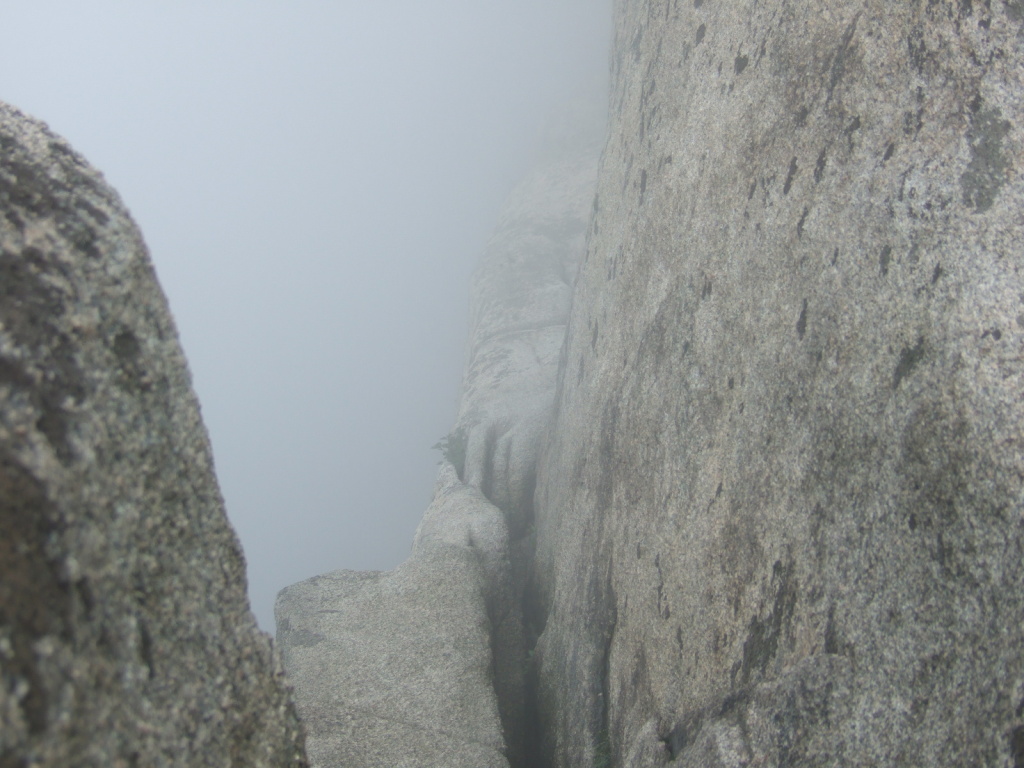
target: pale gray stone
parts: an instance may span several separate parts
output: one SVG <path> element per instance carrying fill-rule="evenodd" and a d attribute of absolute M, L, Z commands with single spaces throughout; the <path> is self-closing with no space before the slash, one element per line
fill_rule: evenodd
<path fill-rule="evenodd" d="M 501 512 L 474 489 L 463 484 L 450 464 L 441 469 L 434 500 L 421 522 L 410 558 L 391 572 L 334 571 L 291 586 L 280 592 L 275 610 L 285 666 L 296 687 L 297 708 L 308 730 L 308 751 L 313 768 L 343 765 L 353 768 L 450 766 L 508 768 L 501 720 L 492 680 L 491 621 L 492 584 L 501 583 L 507 570 L 507 529 Z"/>
<path fill-rule="evenodd" d="M 1024 766 L 1024 365 L 1024 181 L 1024 31 L 1018 2 L 891 3 L 620 0 L 616 8 L 611 120 L 587 254 L 574 293 L 554 429 L 540 460 L 536 501 L 538 602 L 548 622 L 537 648 L 544 747 L 555 766 L 744 765 Z"/>
<path fill-rule="evenodd" d="M 42 124 L 0 104 L 0 766 L 107 768 L 194 766 L 304 766 L 302 734 L 269 638 L 258 630 L 248 606 L 243 555 L 226 518 L 213 471 L 209 445 L 176 332 L 140 234 L 116 194 L 78 154 Z"/>

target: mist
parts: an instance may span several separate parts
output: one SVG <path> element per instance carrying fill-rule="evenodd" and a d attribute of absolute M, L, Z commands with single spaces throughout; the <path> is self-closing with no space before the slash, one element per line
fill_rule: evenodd
<path fill-rule="evenodd" d="M 418 0 L 380 4 L 309 2 L 37 2 L 3 10 L 8 34 L 0 51 L 0 98 L 47 122 L 108 177 L 140 225 L 173 312 L 200 400 L 228 513 L 246 552 L 251 603 L 262 628 L 273 631 L 273 599 L 282 586 L 329 570 L 390 569 L 407 557 L 416 525 L 430 500 L 438 456 L 430 447 L 452 427 L 465 346 L 469 276 L 508 191 L 527 168 L 546 117 L 571 96 L 604 85 L 611 11 L 606 0 Z"/>

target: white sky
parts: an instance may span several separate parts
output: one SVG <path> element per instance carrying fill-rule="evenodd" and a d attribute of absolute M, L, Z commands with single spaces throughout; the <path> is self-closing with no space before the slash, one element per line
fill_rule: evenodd
<path fill-rule="evenodd" d="M 605 76 L 610 15 L 608 0 L 320 0 L 260 0 L 0 1 L 5 32 L 0 52 L 0 98 L 48 122 L 107 176 L 142 228 L 176 320 L 202 406 L 228 511 L 246 552 L 253 607 L 263 628 L 273 631 L 272 604 L 278 589 L 329 569 L 389 569 L 403 560 L 431 494 L 438 456 L 429 449 L 451 426 L 463 360 L 470 270 L 482 250 L 505 194 L 527 166 L 533 143 L 547 113 L 586 84 Z"/>

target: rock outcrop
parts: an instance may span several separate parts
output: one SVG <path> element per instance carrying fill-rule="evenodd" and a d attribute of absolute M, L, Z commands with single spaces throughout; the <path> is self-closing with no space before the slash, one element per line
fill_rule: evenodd
<path fill-rule="evenodd" d="M 537 649 L 544 748 L 554 766 L 1024 765 L 1024 278 L 1024 10 L 1019 2 L 902 3 L 819 0 L 813 3 L 622 0 L 617 4 L 610 128 L 586 257 L 576 284 L 552 437 L 538 466 L 536 585 L 546 624 Z"/>
<path fill-rule="evenodd" d="M 422 520 L 410 558 L 391 572 L 336 571 L 292 585 L 280 592 L 275 609 L 279 640 L 288 672 L 295 685 L 299 712 L 308 730 L 309 755 L 312 766 L 446 766 L 472 768 L 508 768 L 501 720 L 492 679 L 489 605 L 495 598 L 492 585 L 504 583 L 508 574 L 507 531 L 502 514 L 477 491 L 461 483 L 450 463 L 441 470 L 434 501 Z"/>
<path fill-rule="evenodd" d="M 0 765 L 63 768 L 150 766 L 305 766 L 302 733 L 268 637 L 258 630 L 247 604 L 244 562 L 236 537 L 228 524 L 212 468 L 210 449 L 173 324 L 139 233 L 113 190 L 61 139 L 15 109 L 0 104 L 0 672 Z"/>

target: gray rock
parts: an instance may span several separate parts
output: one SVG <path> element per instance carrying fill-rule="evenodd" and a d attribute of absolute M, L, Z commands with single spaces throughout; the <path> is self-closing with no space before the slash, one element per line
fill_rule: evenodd
<path fill-rule="evenodd" d="M 308 730 L 308 752 L 314 768 L 344 765 L 353 768 L 451 766 L 507 768 L 502 724 L 492 681 L 491 605 L 496 601 L 492 585 L 504 582 L 507 571 L 507 531 L 502 514 L 477 491 L 463 484 L 448 463 L 441 470 L 434 500 L 421 522 L 410 558 L 391 572 L 334 571 L 288 587 L 280 593 L 275 607 L 279 642 L 290 679 L 295 682 L 297 707 Z"/>
<path fill-rule="evenodd" d="M 473 275 L 467 364 L 463 377 L 456 427 L 452 434 L 465 456 L 459 471 L 466 482 L 478 488 L 505 513 L 515 539 L 523 535 L 531 521 L 536 461 L 543 431 L 550 425 L 558 364 L 577 266 L 584 250 L 600 152 L 603 121 L 593 114 L 592 99 L 580 99 L 552 119 L 536 164 L 511 193 L 503 207 L 497 227 Z"/>
<path fill-rule="evenodd" d="M 817 1 L 811 4 L 623 1 L 617 5 L 610 130 L 588 249 L 573 296 L 555 428 L 541 459 L 536 500 L 538 601 L 548 621 L 537 649 L 544 744 L 555 766 L 746 765 L 1024 766 L 1024 416 L 1022 393 L 1024 193 L 1024 22 L 1018 2 L 906 3 Z"/>
<path fill-rule="evenodd" d="M 258 631 L 247 605 L 244 560 L 227 521 L 213 472 L 209 446 L 174 327 L 140 235 L 114 191 L 63 140 L 11 107 L 0 104 L 0 670 L 0 766 L 303 766 L 302 733 L 268 637 Z"/>

